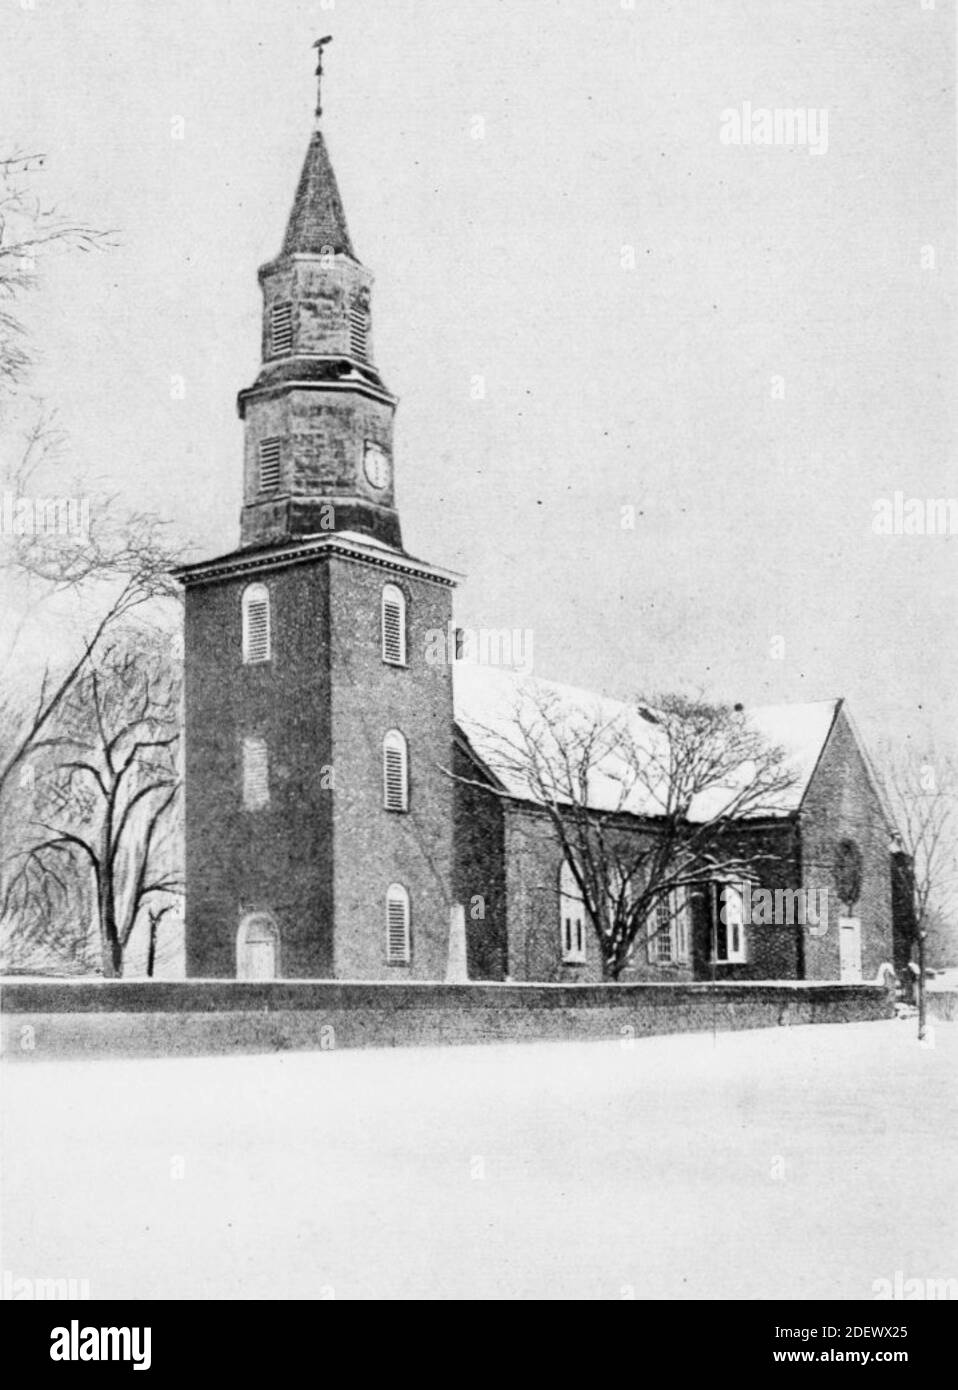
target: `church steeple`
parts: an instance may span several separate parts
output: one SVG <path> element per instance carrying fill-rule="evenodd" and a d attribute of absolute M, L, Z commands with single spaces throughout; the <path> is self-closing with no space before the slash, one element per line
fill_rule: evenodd
<path fill-rule="evenodd" d="M 320 255 L 330 252 L 358 260 L 352 247 L 340 194 L 322 132 L 318 128 L 311 139 L 302 170 L 286 232 L 282 250 L 283 255 Z"/>
<path fill-rule="evenodd" d="M 303 536 L 342 531 L 360 532 L 401 550 L 401 536 L 392 488 L 392 436 L 395 405 L 374 364 L 371 331 L 370 299 L 373 277 L 355 256 L 339 191 L 319 122 L 322 106 L 321 89 L 317 101 L 317 127 L 311 138 L 279 255 L 258 272 L 264 299 L 261 370 L 254 385 L 239 394 L 238 406 L 246 425 L 246 453 L 241 545 L 264 546 Z M 318 41 L 317 77 L 321 80 L 323 50 L 329 38 Z"/>
<path fill-rule="evenodd" d="M 350 238 L 339 190 L 322 132 L 322 86 L 324 49 L 332 40 L 332 36 L 326 36 L 313 44 L 317 51 L 317 97 L 315 115 L 315 132 L 308 148 L 297 189 L 282 248 L 282 255 L 321 255 L 325 253 L 343 254 L 357 261 Z"/>

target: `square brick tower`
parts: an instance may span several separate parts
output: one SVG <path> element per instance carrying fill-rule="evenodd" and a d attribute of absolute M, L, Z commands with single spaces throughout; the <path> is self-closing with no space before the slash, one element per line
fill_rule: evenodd
<path fill-rule="evenodd" d="M 179 571 L 185 590 L 186 858 L 186 971 L 192 977 L 398 979 L 442 979 L 446 964 L 452 885 L 452 684 L 449 664 L 426 660 L 437 648 L 426 634 L 450 631 L 453 575 L 405 554 L 394 494 L 393 424 L 396 405 L 374 364 L 370 312 L 371 276 L 355 256 L 318 114 L 280 254 L 258 272 L 264 300 L 261 372 L 237 402 L 245 427 L 244 492 L 239 550 Z"/>

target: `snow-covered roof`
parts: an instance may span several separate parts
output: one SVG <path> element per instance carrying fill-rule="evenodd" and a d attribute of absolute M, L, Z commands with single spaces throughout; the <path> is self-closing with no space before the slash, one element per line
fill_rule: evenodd
<path fill-rule="evenodd" d="M 523 767 L 523 759 L 510 756 L 523 729 L 533 730 L 537 739 L 544 740 L 547 760 L 563 743 L 570 744 L 598 727 L 611 729 L 604 752 L 594 759 L 589 777 L 588 802 L 597 809 L 647 816 L 662 814 L 663 802 L 648 778 L 638 780 L 615 747 L 625 731 L 632 746 L 647 750 L 651 761 L 664 746 L 663 736 L 654 719 L 644 716 L 639 706 L 584 690 L 473 662 L 457 661 L 453 668 L 455 722 L 477 756 L 508 794 L 524 800 L 537 800 Z M 750 725 L 772 745 L 781 748 L 794 782 L 763 806 L 762 815 L 786 816 L 798 809 L 832 727 L 840 701 L 828 701 L 758 708 L 745 712 Z M 690 814 L 698 820 L 720 813 L 732 793 L 716 787 L 695 800 Z"/>
<path fill-rule="evenodd" d="M 374 535 L 346 530 L 334 532 L 324 532 L 316 533 L 319 538 L 333 538 L 354 544 L 358 544 L 390 552 L 402 557 L 403 552 L 383 541 Z"/>

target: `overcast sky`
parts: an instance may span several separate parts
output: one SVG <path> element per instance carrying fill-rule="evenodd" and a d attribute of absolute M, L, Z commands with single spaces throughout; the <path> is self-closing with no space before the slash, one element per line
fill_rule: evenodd
<path fill-rule="evenodd" d="M 30 387 L 56 404 L 80 468 L 110 477 L 132 503 L 162 509 L 210 555 L 234 548 L 238 538 L 242 444 L 234 397 L 257 373 L 260 302 L 255 269 L 277 252 L 311 127 L 313 39 L 328 31 L 325 128 L 357 253 L 376 274 L 373 309 L 378 364 L 400 403 L 396 468 L 405 543 L 412 553 L 465 573 L 456 609 L 463 626 L 530 629 L 536 674 L 621 694 L 690 685 L 753 704 L 845 696 L 870 738 L 932 726 L 941 742 L 958 730 L 957 537 L 874 535 L 876 499 L 955 496 L 955 180 L 954 9 L 946 0 L 754 0 L 442 0 L 163 0 L 5 0 L 0 16 L 5 72 L 0 111 L 8 145 L 48 152 L 45 186 L 74 214 L 120 233 L 117 250 L 56 260 L 29 310 L 40 362 Z M 827 148 L 722 144 L 722 112 L 743 105 L 827 111 Z M 175 376 L 186 380 L 185 399 L 170 399 Z"/>

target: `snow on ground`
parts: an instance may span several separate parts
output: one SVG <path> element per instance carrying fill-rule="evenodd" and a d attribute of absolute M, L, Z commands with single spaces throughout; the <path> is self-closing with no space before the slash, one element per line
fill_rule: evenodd
<path fill-rule="evenodd" d="M 870 1298 L 875 1279 L 958 1277 L 958 1214 L 956 1170 L 958 1027 L 938 1024 L 932 1048 L 917 1045 L 913 1020 L 596 1042 L 109 1061 L 14 1061 L 4 1065 L 2 1267 L 16 1277 L 89 1279 L 91 1297 L 176 1298 Z"/>

